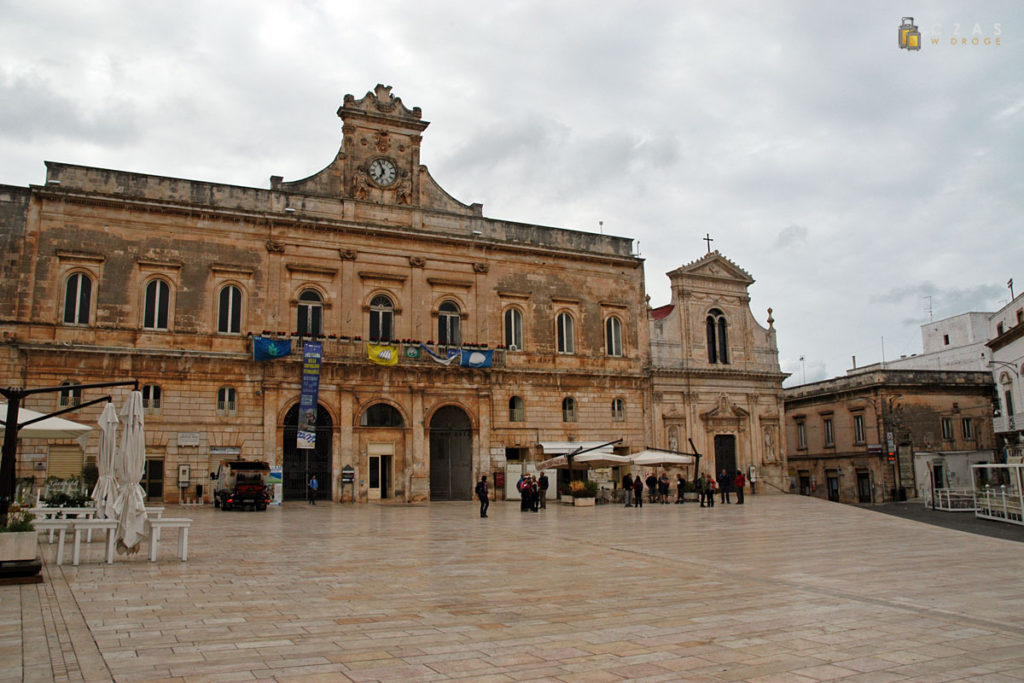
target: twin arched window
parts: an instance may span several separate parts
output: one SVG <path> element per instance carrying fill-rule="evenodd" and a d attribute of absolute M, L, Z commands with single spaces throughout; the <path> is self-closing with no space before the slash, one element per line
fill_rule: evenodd
<path fill-rule="evenodd" d="M 708 358 L 709 363 L 714 363 L 729 364 L 727 328 L 727 322 L 721 310 L 716 308 L 710 310 L 706 319 L 706 323 Z"/>
<path fill-rule="evenodd" d="M 505 344 L 509 351 L 518 351 L 523 349 L 523 317 L 521 312 L 515 308 L 510 308 L 505 311 L 504 318 L 504 336 Z"/>
<path fill-rule="evenodd" d="M 234 285 L 227 285 L 220 290 L 218 300 L 218 332 L 228 334 L 240 334 L 241 328 L 242 295 L 240 289 Z"/>
<path fill-rule="evenodd" d="M 315 290 L 308 289 L 301 292 L 298 298 L 296 331 L 301 336 L 323 335 L 323 301 L 320 293 Z"/>
<path fill-rule="evenodd" d="M 618 357 L 622 355 L 622 325 L 620 320 L 616 317 L 610 317 L 606 320 L 605 327 L 606 351 L 608 356 Z"/>
<path fill-rule="evenodd" d="M 69 276 L 66 282 L 64 313 L 64 323 L 85 325 L 89 323 L 91 306 L 92 279 L 87 275 L 79 272 Z"/>
<path fill-rule="evenodd" d="M 143 328 L 153 330 L 168 330 L 170 289 L 169 285 L 161 279 L 154 279 L 147 284 L 145 292 Z"/>
<path fill-rule="evenodd" d="M 564 312 L 557 315 L 557 351 L 561 354 L 574 354 L 574 322 L 572 316 L 568 313 Z"/>
<path fill-rule="evenodd" d="M 438 325 L 438 335 L 437 340 L 439 345 L 446 346 L 461 346 L 461 341 L 460 324 L 461 318 L 459 308 L 453 301 L 445 301 L 439 306 Z"/>
<path fill-rule="evenodd" d="M 394 307 L 390 298 L 385 295 L 377 295 L 370 301 L 369 338 L 374 341 L 391 341 L 394 333 Z"/>

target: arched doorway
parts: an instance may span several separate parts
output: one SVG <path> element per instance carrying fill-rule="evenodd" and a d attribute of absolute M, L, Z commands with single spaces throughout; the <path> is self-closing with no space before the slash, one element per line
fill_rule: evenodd
<path fill-rule="evenodd" d="M 315 474 L 319 484 L 319 498 L 328 500 L 331 494 L 332 472 L 332 441 L 333 423 L 329 413 L 321 404 L 317 405 L 316 436 L 316 449 L 297 449 L 297 440 L 299 405 L 297 402 L 286 414 L 283 430 L 283 495 L 285 500 L 305 500 L 307 485 L 310 477 Z"/>
<path fill-rule="evenodd" d="M 473 488 L 472 459 L 472 425 L 470 419 L 462 409 L 454 406 L 445 406 L 438 410 L 430 421 L 430 500 L 471 500 Z"/>

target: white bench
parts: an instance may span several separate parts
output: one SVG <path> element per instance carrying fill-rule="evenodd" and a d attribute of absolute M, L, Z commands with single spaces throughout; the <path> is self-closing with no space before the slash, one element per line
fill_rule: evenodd
<path fill-rule="evenodd" d="M 74 531 L 73 560 L 73 565 L 78 566 L 80 562 L 80 556 L 81 538 L 84 531 L 87 535 L 87 541 L 91 541 L 92 530 L 106 530 L 106 552 L 105 559 L 107 564 L 113 563 L 118 520 L 106 518 L 92 519 L 83 519 L 69 520 Z"/>
<path fill-rule="evenodd" d="M 161 529 L 177 528 L 178 532 L 177 554 L 181 561 L 187 561 L 188 551 L 188 539 L 189 529 L 192 522 L 192 518 L 164 518 L 148 519 L 150 531 L 150 562 L 156 562 L 157 550 Z"/>
<path fill-rule="evenodd" d="M 53 542 L 53 537 L 55 530 L 58 534 L 57 564 L 60 565 L 63 560 L 65 538 L 67 531 L 72 529 L 73 520 L 57 518 L 41 518 L 32 521 L 33 527 L 36 531 L 48 531 L 51 545 Z"/>

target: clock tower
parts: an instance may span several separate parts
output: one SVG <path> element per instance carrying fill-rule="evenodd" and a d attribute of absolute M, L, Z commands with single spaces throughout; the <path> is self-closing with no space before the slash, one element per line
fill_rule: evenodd
<path fill-rule="evenodd" d="M 340 156 L 343 160 L 343 197 L 380 203 L 412 206 L 418 204 L 421 132 L 430 124 L 422 120 L 419 106 L 409 110 L 399 98 L 391 94 L 391 86 L 378 85 L 357 101 L 353 95 L 347 95 L 337 113 L 343 122 L 343 142 Z"/>

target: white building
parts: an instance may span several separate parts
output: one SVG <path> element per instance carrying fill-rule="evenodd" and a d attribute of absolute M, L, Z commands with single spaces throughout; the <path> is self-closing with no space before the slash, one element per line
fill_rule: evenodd
<path fill-rule="evenodd" d="M 989 330 L 990 338 L 986 344 L 986 361 L 993 374 L 999 400 L 997 413 L 994 418 L 994 430 L 1005 455 L 1009 458 L 1024 456 L 1024 389 L 1021 382 L 1021 375 L 1024 371 L 1024 294 L 1016 296 L 1009 304 L 989 316 Z"/>

